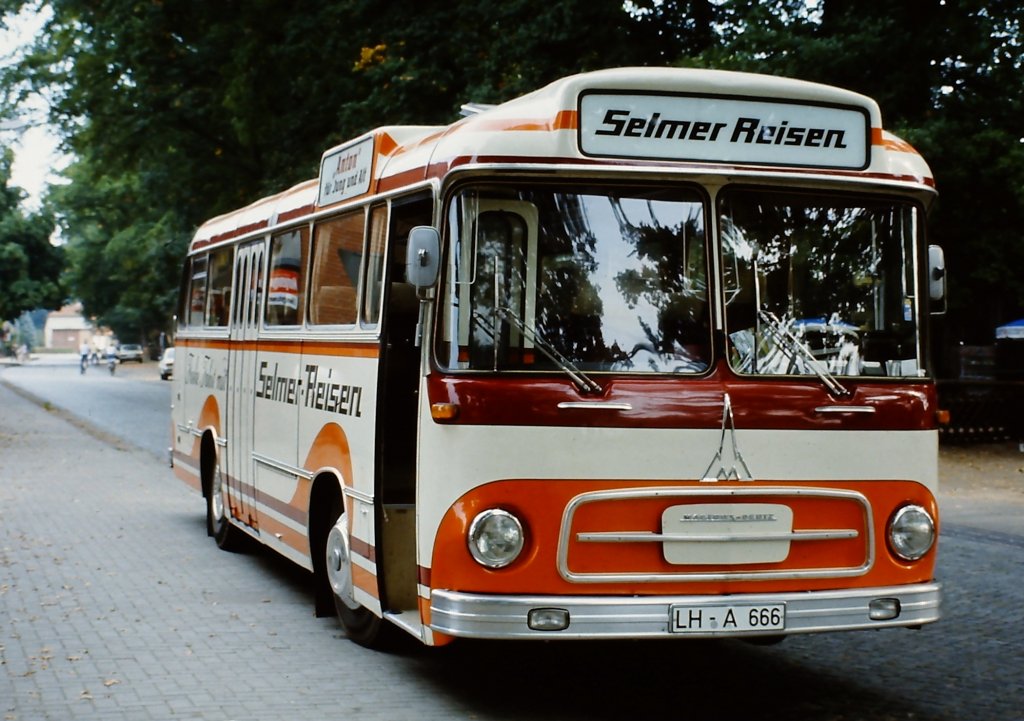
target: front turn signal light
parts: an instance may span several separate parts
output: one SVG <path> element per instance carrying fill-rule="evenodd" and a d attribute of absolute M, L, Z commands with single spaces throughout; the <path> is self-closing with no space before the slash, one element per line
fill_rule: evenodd
<path fill-rule="evenodd" d="M 452 403 L 433 403 L 431 406 L 431 415 L 434 420 L 438 422 L 450 422 L 456 420 L 459 414 L 459 405 Z"/>
<path fill-rule="evenodd" d="M 946 426 L 950 424 L 951 420 L 951 415 L 950 410 L 940 409 L 936 411 L 936 419 L 937 423 L 941 426 Z"/>

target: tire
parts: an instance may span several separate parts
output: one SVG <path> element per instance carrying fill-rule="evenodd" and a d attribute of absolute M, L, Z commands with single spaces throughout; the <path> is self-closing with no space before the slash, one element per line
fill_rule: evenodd
<path fill-rule="evenodd" d="M 352 567 L 347 515 L 342 512 L 331 527 L 325 540 L 323 551 L 326 563 L 326 579 L 329 585 L 340 624 L 351 640 L 364 647 L 376 649 L 391 648 L 396 641 L 397 629 L 355 601 L 353 590 Z"/>
<path fill-rule="evenodd" d="M 224 502 L 222 476 L 218 463 L 213 470 L 210 492 L 207 498 L 207 527 L 208 535 L 212 536 L 220 549 L 231 552 L 238 552 L 244 550 L 244 544 L 247 539 L 244 533 L 234 526 L 228 518 L 228 509 Z"/>

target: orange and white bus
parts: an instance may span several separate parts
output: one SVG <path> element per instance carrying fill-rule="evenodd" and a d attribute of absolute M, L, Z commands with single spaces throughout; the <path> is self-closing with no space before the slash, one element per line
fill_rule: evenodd
<path fill-rule="evenodd" d="M 460 638 L 523 639 L 761 636 L 927 624 L 939 619 L 940 587 L 936 580 L 938 408 L 926 350 L 929 317 L 944 300 L 942 251 L 925 243 L 926 212 L 936 196 L 933 176 L 916 150 L 883 129 L 877 103 L 846 90 L 783 78 L 704 70 L 616 69 L 572 76 L 500 106 L 467 108 L 468 116 L 446 127 L 383 127 L 324 153 L 319 178 L 210 221 L 198 229 L 187 255 L 178 319 L 172 451 L 175 473 L 206 498 L 209 532 L 223 548 L 254 538 L 314 573 L 318 613 L 337 612 L 350 638 L 370 646 L 400 628 L 430 646 Z"/>

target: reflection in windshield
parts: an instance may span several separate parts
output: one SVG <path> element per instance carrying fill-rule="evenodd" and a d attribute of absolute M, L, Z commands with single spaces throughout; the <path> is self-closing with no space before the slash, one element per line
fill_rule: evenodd
<path fill-rule="evenodd" d="M 711 362 L 703 203 L 695 192 L 676 189 L 573 188 L 571 192 L 540 185 L 526 188 L 499 186 L 464 191 L 451 203 L 449 217 L 450 245 L 439 356 L 451 368 L 489 370 L 561 370 L 666 373 L 701 373 Z"/>
<path fill-rule="evenodd" d="M 905 203 L 749 190 L 727 190 L 720 196 L 719 209 L 723 248 L 723 279 L 731 366 L 741 373 L 774 375 L 817 374 L 828 385 L 828 376 L 917 376 L 920 371 L 915 279 L 913 261 L 916 209 Z"/>

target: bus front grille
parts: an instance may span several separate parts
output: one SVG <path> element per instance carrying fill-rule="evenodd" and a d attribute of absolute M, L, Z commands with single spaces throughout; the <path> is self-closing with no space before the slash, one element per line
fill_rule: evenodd
<path fill-rule="evenodd" d="M 557 554 L 558 571 L 564 580 L 574 583 L 646 583 L 746 581 L 839 578 L 865 575 L 874 565 L 875 530 L 871 504 L 863 494 L 850 490 L 801 486 L 762 487 L 754 485 L 711 487 L 702 484 L 698 487 L 652 487 L 605 490 L 582 493 L 568 503 L 562 517 Z"/>

